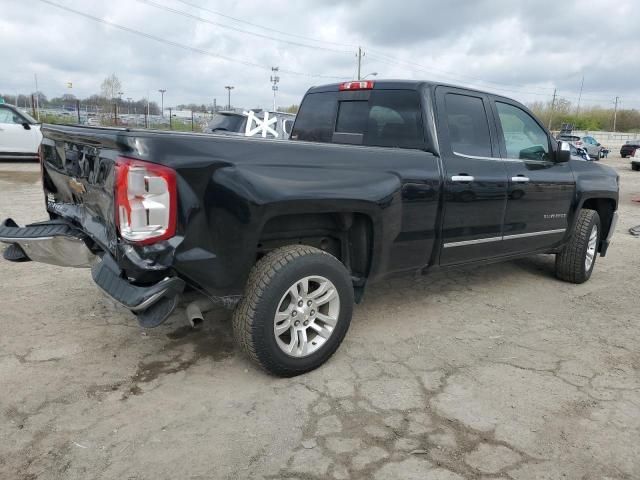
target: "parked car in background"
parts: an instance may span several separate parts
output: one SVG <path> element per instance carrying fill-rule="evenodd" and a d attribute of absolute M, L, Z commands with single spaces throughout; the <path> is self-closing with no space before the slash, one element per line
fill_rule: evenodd
<path fill-rule="evenodd" d="M 256 110 L 251 110 L 244 112 L 216 112 L 213 117 L 205 129 L 205 133 L 213 133 L 226 135 L 249 136 L 256 136 L 266 138 L 288 139 L 290 135 L 292 126 L 295 119 L 295 115 L 290 113 Z"/>
<path fill-rule="evenodd" d="M 633 158 L 632 156 L 631 166 L 634 171 L 640 171 L 640 148 L 636 149 Z"/>
<path fill-rule="evenodd" d="M 590 136 L 581 136 L 570 134 L 561 134 L 558 136 L 558 140 L 568 142 L 572 144 L 576 147 L 585 149 L 589 155 L 593 160 L 599 160 L 602 156 L 602 151 L 604 148 L 594 137 Z"/>
<path fill-rule="evenodd" d="M 576 147 L 572 144 L 569 144 L 570 147 L 571 157 L 572 160 L 576 160 L 593 161 L 594 159 L 588 155 L 587 151 L 585 149 Z"/>
<path fill-rule="evenodd" d="M 0 104 L 0 160 L 38 160 L 38 149 L 42 139 L 42 135 L 40 131 L 40 126 L 37 121 L 29 115 L 21 111 L 12 105 L 6 104 Z"/>
<path fill-rule="evenodd" d="M 640 138 L 635 140 L 630 140 L 625 143 L 620 150 L 620 154 L 622 158 L 634 157 L 636 150 L 640 149 Z"/>

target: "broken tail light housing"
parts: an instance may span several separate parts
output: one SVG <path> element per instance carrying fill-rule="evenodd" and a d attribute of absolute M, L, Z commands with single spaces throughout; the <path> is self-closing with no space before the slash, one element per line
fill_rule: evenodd
<path fill-rule="evenodd" d="M 164 166 L 126 157 L 119 157 L 116 161 L 115 207 L 116 224 L 121 237 L 128 242 L 143 245 L 148 245 L 163 240 L 169 239 L 175 235 L 177 208 L 176 173 L 173 169 Z"/>
<path fill-rule="evenodd" d="M 339 85 L 339 91 L 365 90 L 373 89 L 374 85 L 374 81 L 352 81 L 348 82 L 344 82 Z"/>

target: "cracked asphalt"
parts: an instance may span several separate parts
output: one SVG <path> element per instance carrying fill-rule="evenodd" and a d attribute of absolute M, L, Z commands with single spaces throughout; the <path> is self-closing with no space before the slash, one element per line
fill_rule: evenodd
<path fill-rule="evenodd" d="M 628 228 L 640 224 L 640 205 L 630 198 L 640 193 L 640 174 L 618 157 L 605 160 L 621 173 L 620 222 L 607 258 L 599 258 L 591 281 L 578 286 L 560 282 L 553 277 L 553 256 L 539 256 L 507 263 L 397 279 L 369 288 L 364 303 L 356 308 L 352 326 L 341 348 L 323 368 L 293 379 L 272 378 L 254 367 L 232 344 L 230 314 L 222 309 L 209 312 L 202 327 L 192 330 L 179 312 L 157 330 L 141 331 L 132 316 L 101 295 L 90 279 L 90 272 L 44 265 L 0 263 L 0 478 L 25 480 L 66 479 L 439 479 L 640 479 L 640 301 L 640 240 L 627 233 Z M 37 165 L 5 163 L 0 164 L 0 218 L 10 216 L 22 223 L 45 218 Z"/>

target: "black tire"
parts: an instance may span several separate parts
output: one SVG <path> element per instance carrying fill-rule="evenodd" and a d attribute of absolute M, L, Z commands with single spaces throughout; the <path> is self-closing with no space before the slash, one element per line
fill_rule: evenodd
<path fill-rule="evenodd" d="M 591 276 L 596 262 L 597 254 L 597 246 L 601 237 L 600 219 L 598 213 L 593 210 L 581 210 L 573 230 L 570 241 L 556 256 L 556 276 L 560 279 L 569 282 L 579 284 L 586 282 Z M 589 240 L 595 225 L 597 230 L 598 239 L 596 245 L 596 250 L 589 268 L 586 267 L 586 262 Z"/>
<path fill-rule="evenodd" d="M 328 360 L 340 345 L 349 327 L 353 311 L 354 299 L 353 285 L 348 271 L 342 263 L 332 255 L 313 247 L 302 245 L 291 245 L 274 250 L 258 261 L 250 273 L 244 296 L 233 314 L 233 328 L 235 340 L 253 361 L 267 371 L 277 376 L 290 377 L 310 371 L 318 367 Z M 339 296 L 340 307 L 336 324 L 332 333 L 319 349 L 307 356 L 301 357 L 289 356 L 278 346 L 274 329 L 274 317 L 282 299 L 291 286 L 303 278 L 316 275 L 322 276 L 332 282 Z"/>
<path fill-rule="evenodd" d="M 632 163 L 632 170 L 636 171 L 640 171 L 640 164 L 634 163 Z"/>

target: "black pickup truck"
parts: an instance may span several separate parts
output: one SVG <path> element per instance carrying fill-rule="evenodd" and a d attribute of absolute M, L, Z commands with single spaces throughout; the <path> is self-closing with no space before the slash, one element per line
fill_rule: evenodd
<path fill-rule="evenodd" d="M 233 327 L 236 340 L 253 360 L 275 375 L 292 376 L 320 366 L 338 347 L 349 328 L 354 302 L 360 302 L 367 285 L 394 274 L 506 260 L 533 254 L 555 254 L 557 277 L 578 284 L 590 278 L 597 255 L 605 256 L 617 220 L 618 177 L 612 169 L 598 163 L 571 160 L 568 145 L 556 142 L 542 124 L 524 106 L 512 100 L 478 91 L 424 81 L 361 81 L 313 87 L 306 93 L 288 141 L 135 130 L 46 125 L 41 150 L 42 178 L 48 221 L 21 227 L 9 218 L 0 227 L 0 241 L 11 244 L 3 254 L 9 260 L 91 267 L 93 279 L 102 290 L 134 313 L 143 327 L 157 326 L 169 316 L 182 296 L 199 295 L 187 308 L 194 317 L 212 301 L 234 309 Z"/>

